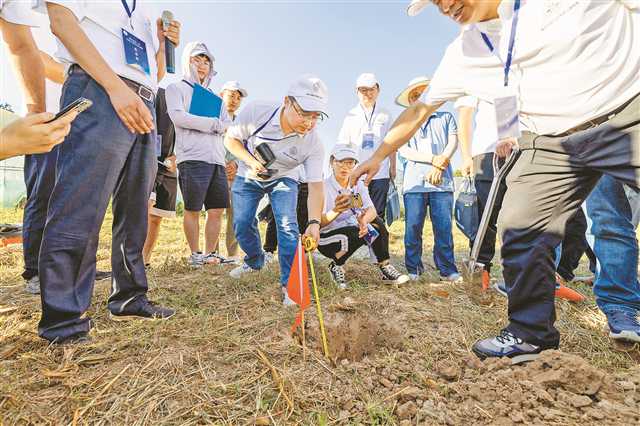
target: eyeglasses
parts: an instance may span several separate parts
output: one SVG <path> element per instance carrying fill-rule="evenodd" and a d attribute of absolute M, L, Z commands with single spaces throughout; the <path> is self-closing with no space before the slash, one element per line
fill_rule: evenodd
<path fill-rule="evenodd" d="M 356 160 L 350 159 L 347 159 L 343 160 L 335 160 L 336 164 L 341 167 L 346 168 L 353 168 L 355 167 L 357 163 Z"/>
<path fill-rule="evenodd" d="M 200 56 L 195 56 L 190 59 L 198 65 L 210 65 L 210 61 L 208 58 Z"/>
<path fill-rule="evenodd" d="M 319 121 L 323 122 L 324 118 L 323 114 L 318 112 L 306 112 L 302 110 L 302 109 L 294 99 L 290 97 L 290 101 L 295 111 L 300 118 L 304 121 L 313 123 L 314 122 Z"/>

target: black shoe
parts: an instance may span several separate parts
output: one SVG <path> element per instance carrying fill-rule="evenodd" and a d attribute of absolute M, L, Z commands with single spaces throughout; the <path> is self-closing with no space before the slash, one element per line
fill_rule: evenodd
<path fill-rule="evenodd" d="M 87 332 L 82 332 L 70 336 L 65 338 L 57 338 L 50 343 L 52 344 L 62 346 L 69 346 L 86 344 L 91 342 L 91 338 L 89 336 Z"/>
<path fill-rule="evenodd" d="M 131 305 L 126 306 L 119 312 L 110 312 L 111 319 L 115 321 L 124 321 L 136 319 L 164 320 L 170 318 L 175 314 L 175 310 L 161 306 L 145 299 L 133 302 Z"/>
<path fill-rule="evenodd" d="M 101 281 L 107 279 L 109 279 L 111 276 L 111 271 L 96 271 L 95 281 Z"/>

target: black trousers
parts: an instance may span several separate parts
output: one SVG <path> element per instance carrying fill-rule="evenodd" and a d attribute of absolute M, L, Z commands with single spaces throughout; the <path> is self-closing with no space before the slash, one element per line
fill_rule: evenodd
<path fill-rule="evenodd" d="M 277 248 L 277 229 L 274 216 L 269 205 L 259 214 L 267 217 L 267 227 L 265 237 L 265 241 L 263 247 L 264 251 L 274 253 Z M 307 227 L 308 219 L 308 207 L 307 203 L 308 197 L 308 183 L 300 183 L 298 189 L 297 212 L 297 219 L 299 227 L 301 233 L 304 233 Z M 267 209 L 269 211 L 263 211 Z"/>
<path fill-rule="evenodd" d="M 640 95 L 626 105 L 624 109 L 603 124 L 568 136 L 541 136 L 526 132 L 519 141 L 522 152 L 507 178 L 507 187 L 500 218 L 500 226 L 502 237 L 502 260 L 508 295 L 509 332 L 529 343 L 547 348 L 558 346 L 560 334 L 555 327 L 555 248 L 564 238 L 567 221 L 575 215 L 602 175 L 606 174 L 634 188 L 640 188 Z"/>
<path fill-rule="evenodd" d="M 321 232 L 318 250 L 326 257 L 330 258 L 338 265 L 344 265 L 347 260 L 361 247 L 366 244 L 365 240 L 359 237 L 359 228 L 356 226 L 347 226 L 325 232 Z M 374 241 L 371 247 L 378 263 L 385 261 L 389 259 L 389 235 L 385 226 L 380 217 L 377 217 L 371 224 L 380 234 Z M 341 256 L 337 256 L 340 252 Z"/>
<path fill-rule="evenodd" d="M 557 268 L 557 273 L 567 281 L 572 281 L 575 277 L 574 271 L 579 265 L 580 260 L 585 253 L 589 260 L 591 270 L 595 270 L 596 258 L 586 239 L 587 221 L 583 209 L 579 209 L 573 217 L 569 221 L 565 229 L 565 236 L 562 243 L 562 247 L 561 258 Z"/>

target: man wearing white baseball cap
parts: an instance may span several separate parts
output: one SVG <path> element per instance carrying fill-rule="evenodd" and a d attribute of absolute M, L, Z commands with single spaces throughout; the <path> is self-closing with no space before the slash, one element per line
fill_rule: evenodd
<path fill-rule="evenodd" d="M 337 144 L 334 149 L 330 158 L 330 163 L 333 173 L 325 181 L 325 202 L 321 226 L 321 236 L 318 248 L 321 253 L 332 260 L 329 267 L 333 281 L 342 289 L 348 288 L 343 265 L 361 247 L 367 243 L 376 260 L 384 282 L 391 284 L 402 284 L 409 281 L 409 277 L 398 272 L 390 262 L 389 247 L 389 235 L 383 221 L 377 213 L 367 188 L 362 181 L 349 188 L 349 175 L 358 162 L 358 152 L 354 146 Z"/>
<path fill-rule="evenodd" d="M 380 91 L 380 85 L 374 73 L 363 73 L 356 80 L 356 90 L 359 101 L 358 105 L 351 109 L 345 118 L 338 137 L 338 144 L 348 144 L 357 147 L 359 163 L 369 159 L 382 142 L 394 119 L 388 110 L 377 104 Z M 391 155 L 389 159 L 385 159 L 380 170 L 373 178 L 368 189 L 379 217 L 384 218 L 390 181 L 394 179 L 396 174 L 396 155 Z"/>
<path fill-rule="evenodd" d="M 555 326 L 555 280 L 554 249 L 564 237 L 567 220 L 572 217 L 604 174 L 636 188 L 640 187 L 640 41 L 637 36 L 640 26 L 640 4 L 635 0 L 600 1 L 592 0 L 557 2 L 484 0 L 433 1 L 443 14 L 465 26 L 448 48 L 434 76 L 425 103 L 419 102 L 403 112 L 372 159 L 354 171 L 353 179 L 376 173 L 382 160 L 402 146 L 428 117 L 445 102 L 468 95 L 492 103 L 497 121 L 498 141 L 496 153 L 503 157 L 519 146 L 520 152 L 507 178 L 507 188 L 500 216 L 503 246 L 501 252 L 508 298 L 509 324 L 496 336 L 478 341 L 472 348 L 478 357 L 508 357 L 515 363 L 535 359 L 542 350 L 559 348 L 560 335 Z M 607 312 L 612 333 L 619 329 L 636 333 L 640 328 L 637 316 L 640 308 Z"/>
<path fill-rule="evenodd" d="M 298 166 L 302 165 L 308 182 L 308 225 L 304 233 L 318 243 L 324 195 L 323 186 L 323 172 L 324 152 L 323 145 L 315 129 L 317 122 L 327 116 L 328 104 L 328 91 L 326 85 L 317 76 L 303 75 L 291 85 L 282 103 L 256 102 L 248 104 L 227 131 L 225 138 L 226 148 L 238 159 L 239 167 L 232 188 L 234 211 L 234 231 L 241 248 L 246 254 L 242 265 L 231 271 L 231 276 L 237 278 L 246 273 L 261 269 L 266 261 L 257 226 L 256 212 L 259 202 L 265 194 L 269 197 L 277 225 L 278 251 L 284 305 L 294 304 L 286 295 L 286 287 L 299 236 L 299 229 L 296 216 L 299 172 Z"/>

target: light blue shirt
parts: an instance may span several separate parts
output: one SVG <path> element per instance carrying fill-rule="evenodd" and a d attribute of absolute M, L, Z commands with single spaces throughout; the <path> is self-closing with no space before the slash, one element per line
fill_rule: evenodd
<path fill-rule="evenodd" d="M 408 143 L 409 147 L 420 152 L 430 152 L 434 155 L 441 155 L 447 146 L 449 137 L 451 135 L 457 134 L 457 126 L 454 118 L 452 114 L 448 112 L 434 112 Z M 422 163 L 409 160 L 400 156 L 404 166 L 403 187 L 403 193 L 418 192 L 454 192 L 453 170 L 450 164 L 443 174 L 442 183 L 437 186 L 432 185 L 425 180 L 428 176 L 433 166 L 427 163 Z"/>

